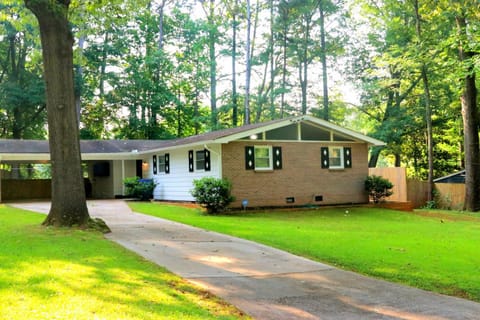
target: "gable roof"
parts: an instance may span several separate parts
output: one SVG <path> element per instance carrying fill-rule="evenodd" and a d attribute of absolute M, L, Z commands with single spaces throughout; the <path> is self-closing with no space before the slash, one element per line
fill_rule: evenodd
<path fill-rule="evenodd" d="M 153 149 L 149 151 L 159 151 L 172 148 L 216 143 L 226 143 L 261 133 L 290 125 L 294 123 L 305 122 L 309 122 L 321 127 L 331 130 L 352 138 L 352 140 L 366 143 L 371 146 L 383 146 L 385 143 L 377 139 L 372 138 L 352 130 L 347 129 L 321 119 L 307 115 L 275 120 L 266 122 L 246 125 L 239 127 L 225 129 L 201 134 L 184 138 L 162 141 L 159 145 L 158 149 Z"/>
<path fill-rule="evenodd" d="M 385 145 L 382 141 L 367 136 L 320 119 L 310 116 L 298 116 L 284 119 L 274 120 L 268 122 L 252 124 L 205 133 L 184 138 L 180 138 L 169 140 L 84 140 L 80 141 L 82 156 L 83 160 L 96 159 L 131 159 L 138 158 L 138 155 L 151 152 L 155 152 L 167 149 L 216 143 L 226 143 L 268 131 L 288 126 L 295 123 L 304 122 L 313 124 L 323 128 L 328 129 L 348 137 L 355 141 L 359 141 L 374 146 Z M 16 159 L 49 160 L 49 146 L 47 140 L 18 140 L 0 139 L 0 160 L 5 159 Z"/>

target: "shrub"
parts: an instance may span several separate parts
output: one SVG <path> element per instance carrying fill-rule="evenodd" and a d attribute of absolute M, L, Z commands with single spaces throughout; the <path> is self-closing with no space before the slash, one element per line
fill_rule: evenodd
<path fill-rule="evenodd" d="M 369 194 L 369 196 L 373 199 L 374 203 L 377 203 L 392 195 L 394 193 L 389 189 L 393 189 L 393 184 L 389 180 L 379 176 L 371 175 L 373 176 L 368 176 L 365 182 L 365 189 Z"/>
<path fill-rule="evenodd" d="M 156 185 L 152 179 L 141 179 L 138 177 L 130 177 L 123 180 L 126 191 L 126 195 L 132 197 L 142 200 L 150 200 L 153 196 L 153 191 Z"/>
<path fill-rule="evenodd" d="M 204 177 L 204 178 L 193 180 L 194 188 L 191 192 L 196 201 L 206 208 L 208 213 L 213 214 L 223 211 L 234 199 L 231 195 L 231 185 L 229 181 L 225 179 L 219 179 L 211 177 Z"/>

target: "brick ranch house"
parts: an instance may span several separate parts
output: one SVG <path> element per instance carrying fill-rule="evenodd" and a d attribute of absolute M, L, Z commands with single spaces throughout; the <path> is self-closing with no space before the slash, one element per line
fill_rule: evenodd
<path fill-rule="evenodd" d="M 85 175 L 91 186 L 90 196 L 96 198 L 112 198 L 124 195 L 123 178 L 135 175 L 153 179 L 157 185 L 154 192 L 154 200 L 195 201 L 190 193 L 193 180 L 208 176 L 228 179 L 232 184 L 232 192 L 236 199 L 231 207 L 241 207 L 242 201 L 247 200 L 250 207 L 297 205 L 324 205 L 368 202 L 368 196 L 364 190 L 364 182 L 368 174 L 368 147 L 384 145 L 380 141 L 311 116 L 299 116 L 290 118 L 216 131 L 180 139 L 157 141 L 131 140 L 81 141 L 82 158 L 86 165 Z M 0 163 L 8 164 L 17 161 L 48 161 L 48 143 L 26 141 L 27 147 L 31 149 L 36 145 L 38 150 L 21 150 L 17 148 L 22 141 L 0 140 Z M 12 181 L 4 178 L 0 187 L 0 194 Z M 37 144 L 45 144 L 41 149 Z"/>

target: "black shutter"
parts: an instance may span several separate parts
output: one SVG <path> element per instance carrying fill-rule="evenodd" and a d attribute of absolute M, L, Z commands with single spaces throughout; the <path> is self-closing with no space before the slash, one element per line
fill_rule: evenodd
<path fill-rule="evenodd" d="M 280 147 L 274 147 L 272 148 L 273 154 L 273 167 L 275 170 L 280 169 L 282 169 L 282 148 Z"/>
<path fill-rule="evenodd" d="M 329 151 L 328 147 L 321 147 L 321 168 L 329 168 Z"/>
<path fill-rule="evenodd" d="M 165 174 L 171 173 L 170 172 L 170 164 L 169 155 L 167 152 L 165 155 Z"/>
<path fill-rule="evenodd" d="M 193 150 L 189 150 L 188 153 L 189 172 L 194 172 L 194 152 Z"/>
<path fill-rule="evenodd" d="M 205 167 L 204 171 L 205 170 L 206 171 L 210 171 L 211 169 L 211 162 L 210 151 L 206 149 L 204 151 Z"/>
<path fill-rule="evenodd" d="M 253 170 L 255 167 L 255 162 L 254 147 L 252 146 L 246 146 L 245 149 L 245 169 L 248 170 Z"/>
<path fill-rule="evenodd" d="M 349 147 L 345 147 L 344 150 L 344 167 L 347 168 L 352 168 L 352 161 L 351 148 Z"/>
<path fill-rule="evenodd" d="M 157 174 L 157 156 L 155 155 L 153 155 L 153 174 Z"/>

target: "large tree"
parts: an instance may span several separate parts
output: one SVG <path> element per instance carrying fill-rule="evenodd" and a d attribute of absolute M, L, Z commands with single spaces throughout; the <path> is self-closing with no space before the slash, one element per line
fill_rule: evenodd
<path fill-rule="evenodd" d="M 465 12 L 462 12 L 455 17 L 457 25 L 459 40 L 459 47 L 458 49 L 460 61 L 465 65 L 464 76 L 464 87 L 461 98 L 464 134 L 465 164 L 466 175 L 465 176 L 465 196 L 464 209 L 470 211 L 478 211 L 480 208 L 480 165 L 479 167 L 480 157 L 479 126 L 480 122 L 478 113 L 477 90 L 473 58 L 479 53 L 474 52 L 467 43 L 468 35 L 468 24 Z"/>
<path fill-rule="evenodd" d="M 24 0 L 26 7 L 33 12 L 39 23 L 44 65 L 44 74 L 46 85 L 46 98 L 48 121 L 49 141 L 52 169 L 52 203 L 50 211 L 44 223 L 46 225 L 63 226 L 86 225 L 89 219 L 84 188 L 81 161 L 78 124 L 75 103 L 73 68 L 73 37 L 68 18 L 69 0 Z"/>

